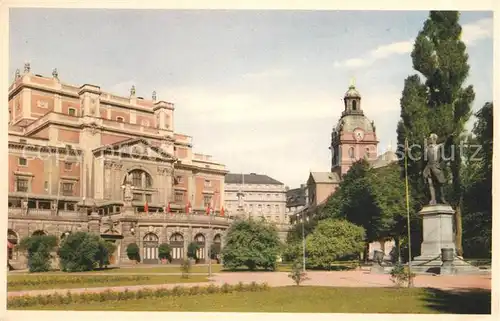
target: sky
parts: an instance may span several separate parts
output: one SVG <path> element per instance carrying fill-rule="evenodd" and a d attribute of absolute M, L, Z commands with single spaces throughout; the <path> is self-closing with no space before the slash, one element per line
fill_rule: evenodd
<path fill-rule="evenodd" d="M 126 96 L 134 84 L 138 96 L 150 99 L 153 91 L 157 92 L 158 99 L 175 103 L 174 127 L 176 132 L 193 136 L 194 152 L 212 155 L 214 159 L 226 165 L 228 171 L 265 174 L 293 188 L 305 183 L 310 171 L 329 171 L 331 162 L 329 147 L 332 128 L 336 126 L 343 109 L 342 98 L 353 78 L 362 98 L 361 107 L 369 119 L 375 122 L 379 144 L 379 154 L 396 144 L 396 127 L 400 113 L 400 99 L 405 77 L 413 73 L 410 54 L 414 40 L 428 15 L 427 11 L 276 11 L 193 10 L 28 9 L 10 9 L 10 41 L 9 80 L 13 79 L 16 68 L 23 69 L 24 61 L 30 61 L 32 73 L 50 76 L 53 68 L 57 68 L 62 82 L 77 85 L 88 83 L 100 86 L 103 91 Z M 467 83 L 473 84 L 476 94 L 473 109 L 477 110 L 493 98 L 493 34 L 492 12 L 469 11 L 461 13 L 462 38 L 466 45 L 471 69 Z"/>

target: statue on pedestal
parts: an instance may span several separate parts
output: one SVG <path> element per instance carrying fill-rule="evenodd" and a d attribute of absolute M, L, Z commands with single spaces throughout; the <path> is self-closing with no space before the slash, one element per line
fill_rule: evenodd
<path fill-rule="evenodd" d="M 447 204 L 444 195 L 444 186 L 446 182 L 446 178 L 444 174 L 442 163 L 444 160 L 444 147 L 448 145 L 452 137 L 453 136 L 448 137 L 445 143 L 437 144 L 438 135 L 432 133 L 429 138 L 429 143 L 426 147 L 424 156 L 426 161 L 426 165 L 423 171 L 423 176 L 429 187 L 430 198 L 429 205 L 435 205 L 439 202 L 443 204 Z M 439 197 L 436 199 L 436 188 L 437 188 Z"/>

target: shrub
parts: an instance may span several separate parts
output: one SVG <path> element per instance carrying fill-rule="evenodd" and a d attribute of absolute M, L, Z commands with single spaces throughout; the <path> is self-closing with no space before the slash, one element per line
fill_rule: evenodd
<path fill-rule="evenodd" d="M 23 238 L 17 247 L 21 251 L 27 252 L 28 260 L 28 267 L 30 272 L 45 272 L 50 270 L 51 266 L 51 260 L 53 257 L 51 253 L 57 245 L 57 237 L 50 235 L 36 235 L 32 236 Z"/>
<path fill-rule="evenodd" d="M 197 243 L 193 242 L 192 242 L 188 245 L 187 254 L 188 258 L 196 260 L 198 259 L 197 256 L 197 252 L 200 247 Z"/>
<path fill-rule="evenodd" d="M 227 232 L 226 239 L 226 244 L 222 251 L 222 255 L 224 263 L 224 268 L 233 270 L 239 267 L 244 266 L 251 270 L 261 267 L 265 269 L 276 270 L 276 260 L 281 248 L 281 244 L 276 227 L 263 221 L 249 220 L 237 220 L 232 224 Z"/>
<path fill-rule="evenodd" d="M 191 270 L 192 267 L 191 262 L 189 259 L 185 259 L 181 264 L 182 278 L 189 278 L 189 277 Z"/>
<path fill-rule="evenodd" d="M 135 243 L 131 243 L 126 247 L 127 256 L 129 259 L 137 262 L 140 262 L 140 250 L 137 244 Z"/>
<path fill-rule="evenodd" d="M 69 235 L 64 239 L 61 246 L 58 251 L 62 271 L 69 272 L 73 272 L 88 271 L 92 270 L 99 265 L 103 265 L 108 259 L 108 251 L 104 241 L 97 235 L 84 232 L 76 232 Z"/>
<path fill-rule="evenodd" d="M 220 253 L 220 246 L 219 246 L 215 244 L 211 244 L 210 249 L 210 258 L 214 260 L 217 259 L 218 261 L 218 257 Z"/>
<path fill-rule="evenodd" d="M 75 276 L 53 275 L 32 275 L 20 278 L 16 277 L 7 281 L 8 288 L 35 288 L 46 285 L 52 286 L 56 289 L 58 285 L 67 284 L 101 284 L 106 285 L 106 283 L 113 283 L 123 281 L 141 282 L 150 279 L 150 277 L 145 275 L 103 275 Z"/>
<path fill-rule="evenodd" d="M 415 274 L 413 273 L 410 274 L 408 268 L 399 263 L 395 265 L 395 267 L 391 270 L 390 274 L 391 276 L 391 280 L 396 286 L 400 287 L 406 285 L 408 285 L 408 282 L 415 277 Z"/>
<path fill-rule="evenodd" d="M 303 270 L 303 266 L 300 261 L 295 261 L 292 267 L 292 272 L 288 275 L 296 284 L 298 287 L 304 281 L 308 279 L 305 272 Z"/>
<path fill-rule="evenodd" d="M 163 243 L 159 245 L 158 252 L 159 259 L 171 261 L 171 250 L 172 250 L 169 244 L 165 243 Z"/>

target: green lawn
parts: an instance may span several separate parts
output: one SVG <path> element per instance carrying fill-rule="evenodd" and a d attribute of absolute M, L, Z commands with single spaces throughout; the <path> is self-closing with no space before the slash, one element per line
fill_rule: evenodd
<path fill-rule="evenodd" d="M 93 274 L 143 274 L 166 273 L 181 273 L 180 265 L 160 265 L 152 267 L 147 267 L 139 265 L 138 266 L 117 268 L 111 268 L 99 270 L 83 272 L 78 273 Z M 9 273 L 8 277 L 16 275 L 52 275 L 56 274 L 59 275 L 63 273 L 69 275 L 72 273 L 68 273 L 57 270 L 53 271 L 40 273 L 31 273 L 27 272 L 19 273 Z M 194 265 L 191 270 L 191 273 L 208 273 L 209 269 L 209 265 Z M 213 273 L 226 272 L 232 272 L 228 270 L 224 270 L 222 265 L 218 264 L 213 264 L 211 268 Z M 279 264 L 277 270 L 281 272 L 291 272 L 291 265 Z M 242 272 L 249 271 L 246 267 L 235 269 L 236 272 Z M 255 271 L 265 271 L 262 269 L 258 269 Z"/>
<path fill-rule="evenodd" d="M 183 278 L 179 275 L 138 275 L 134 276 L 116 275 L 71 275 L 69 272 L 68 275 L 54 275 L 46 274 L 28 275 L 24 274 L 20 275 L 8 275 L 7 282 L 7 287 L 8 291 L 34 290 L 51 289 L 86 288 L 94 287 L 117 286 L 143 285 L 152 284 L 180 283 L 203 282 L 209 282 L 205 276 L 192 275 L 187 279 Z"/>
<path fill-rule="evenodd" d="M 311 313 L 315 312 L 326 313 L 447 313 L 490 314 L 491 291 L 472 291 L 467 293 L 457 294 L 432 289 L 412 288 L 347 288 L 313 287 L 301 286 L 303 287 L 287 287 L 275 288 L 262 292 L 237 292 L 225 294 L 211 294 L 192 296 L 169 297 L 158 299 L 145 299 L 121 301 L 111 301 L 99 303 L 63 305 L 59 306 L 32 306 L 29 310 L 106 310 L 129 311 L 150 311 L 245 312 L 298 312 Z"/>

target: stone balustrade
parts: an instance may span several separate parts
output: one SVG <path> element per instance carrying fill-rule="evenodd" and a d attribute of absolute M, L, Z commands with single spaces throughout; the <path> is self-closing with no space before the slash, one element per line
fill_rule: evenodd
<path fill-rule="evenodd" d="M 209 223 L 216 225 L 227 225 L 231 224 L 233 220 L 226 216 L 209 216 L 201 214 L 181 214 L 173 213 L 151 212 L 148 213 L 144 212 L 137 212 L 135 215 L 141 220 L 159 220 L 167 222 L 177 223 L 196 224 L 210 224 Z"/>

